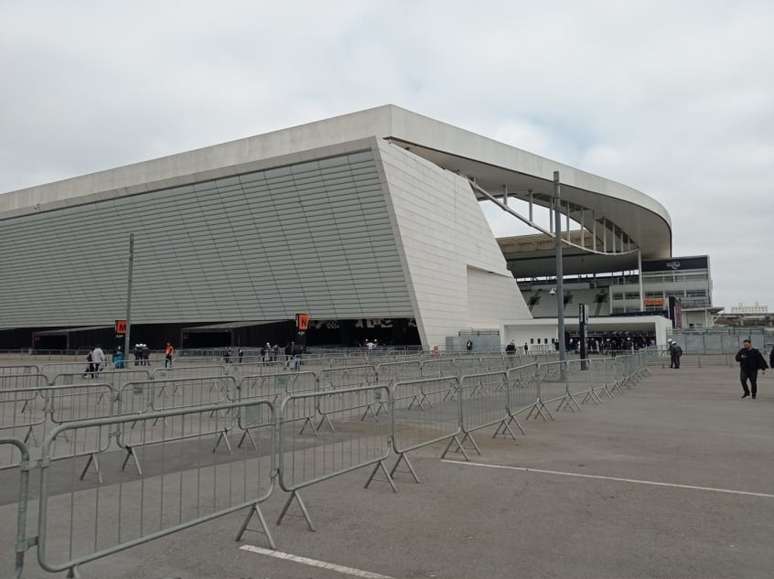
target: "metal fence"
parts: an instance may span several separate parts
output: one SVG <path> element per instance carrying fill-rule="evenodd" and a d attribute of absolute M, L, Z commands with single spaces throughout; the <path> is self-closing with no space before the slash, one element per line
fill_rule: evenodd
<path fill-rule="evenodd" d="M 390 454 L 390 421 L 378 418 L 365 419 L 366 410 L 377 401 L 383 401 L 390 405 L 390 389 L 385 386 L 366 386 L 366 387 L 289 395 L 281 406 L 279 425 L 279 483 L 282 489 L 290 494 L 277 520 L 278 526 L 283 521 L 292 503 L 296 501 L 310 530 L 315 530 L 308 511 L 299 490 L 312 485 L 374 464 L 374 469 L 366 484 L 367 488 L 378 470 L 382 471 L 390 485 L 396 490 L 384 463 Z M 317 427 L 305 428 L 311 422 L 317 422 Z M 304 424 L 299 430 L 298 423 Z"/>
<path fill-rule="evenodd" d="M 267 401 L 250 401 L 169 411 L 140 417 L 128 416 L 86 420 L 59 426 L 48 435 L 41 452 L 37 549 L 40 566 L 48 572 L 69 571 L 72 576 L 80 565 L 239 510 L 249 511 L 236 537 L 241 538 L 254 515 L 259 520 L 262 531 L 273 548 L 274 544 L 259 506 L 271 493 L 273 465 L 273 429 L 264 430 L 266 439 L 258 450 L 249 447 L 227 452 L 211 452 L 222 432 L 227 432 L 235 416 L 249 411 L 273 424 L 273 406 Z M 121 480 L 107 487 L 84 484 L 67 461 L 56 465 L 51 462 L 54 447 L 84 438 L 99 438 L 104 432 L 133 430 L 140 439 L 154 440 L 154 445 L 144 447 L 146 470 L 136 474 L 124 474 Z M 105 453 L 105 461 L 116 460 L 115 453 Z M 210 427 L 214 420 L 218 428 Z"/>
<path fill-rule="evenodd" d="M 640 353 L 579 361 L 529 363 L 496 371 L 479 371 L 493 365 L 513 365 L 506 357 L 492 356 L 472 366 L 475 356 L 370 365 L 335 368 L 336 373 L 355 369 L 357 381 L 379 377 L 380 383 L 344 389 L 332 380 L 324 384 L 314 372 L 287 372 L 243 377 L 237 382 L 233 376 L 158 379 L 129 382 L 120 387 L 96 382 L 0 389 L 0 445 L 8 465 L 21 467 L 19 514 L 29 506 L 29 471 L 40 474 L 37 536 L 28 538 L 20 514 L 17 541 L 17 569 L 22 569 L 25 552 L 37 545 L 39 563 L 45 571 L 74 571 L 89 562 L 241 509 L 247 512 L 236 538 L 240 539 L 254 519 L 272 547 L 274 543 L 259 506 L 277 487 L 288 494 L 276 523 L 281 524 L 296 503 L 310 530 L 315 528 L 301 494 L 304 488 L 362 469 L 371 469 L 364 487 L 381 482 L 397 490 L 394 478 L 403 464 L 416 483 L 421 482 L 408 454 L 436 446 L 442 458 L 455 451 L 468 460 L 468 451 L 482 452 L 474 435 L 489 429 L 493 437 L 525 433 L 517 416 L 553 418 L 547 407 L 579 411 L 584 403 L 598 403 L 636 384 L 651 356 Z M 443 362 L 454 364 L 454 375 L 401 379 L 419 372 L 441 372 Z M 472 367 L 479 370 L 458 375 L 459 369 Z M 110 480 L 106 485 L 102 473 L 110 471 Z M 92 466 L 98 477 L 87 476 Z"/>

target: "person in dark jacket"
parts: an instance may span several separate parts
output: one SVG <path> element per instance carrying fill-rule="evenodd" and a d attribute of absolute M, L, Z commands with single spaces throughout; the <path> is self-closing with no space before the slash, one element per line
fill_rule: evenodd
<path fill-rule="evenodd" d="M 773 368 L 774 368 L 774 347 L 772 347 L 770 354 L 769 366 Z"/>
<path fill-rule="evenodd" d="M 676 369 L 680 369 L 680 359 L 683 353 L 681 347 L 675 341 L 669 340 L 670 368 Z"/>
<path fill-rule="evenodd" d="M 735 359 L 740 365 L 740 379 L 744 393 L 741 398 L 745 398 L 751 395 L 754 400 L 757 395 L 757 375 L 759 370 L 765 371 L 768 367 L 764 358 L 760 351 L 752 347 L 752 342 L 748 339 L 743 341 L 743 347 L 736 355 Z M 748 379 L 750 383 L 749 389 L 747 383 Z"/>

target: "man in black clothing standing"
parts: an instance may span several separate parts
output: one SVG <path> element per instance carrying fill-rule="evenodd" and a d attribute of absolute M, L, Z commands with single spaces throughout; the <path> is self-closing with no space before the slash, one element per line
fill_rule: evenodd
<path fill-rule="evenodd" d="M 736 355 L 735 360 L 740 363 L 740 379 L 744 393 L 742 398 L 747 398 L 752 392 L 752 398 L 755 399 L 757 394 L 757 375 L 759 370 L 765 371 L 768 367 L 765 360 L 760 351 L 752 347 L 751 341 L 748 339 L 743 341 L 743 347 Z M 749 389 L 747 383 L 748 379 L 751 384 Z"/>

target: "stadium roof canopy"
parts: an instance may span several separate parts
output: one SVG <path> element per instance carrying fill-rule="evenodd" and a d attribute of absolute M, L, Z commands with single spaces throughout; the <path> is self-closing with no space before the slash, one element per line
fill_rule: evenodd
<path fill-rule="evenodd" d="M 535 205 L 550 206 L 553 187 L 553 171 L 559 171 L 562 185 L 562 201 L 572 204 L 573 211 L 592 211 L 596 220 L 604 220 L 625 236 L 630 247 L 638 247 L 645 259 L 670 258 L 672 237 L 670 216 L 664 207 L 654 199 L 630 187 L 542 157 L 471 132 L 392 105 L 379 107 L 173 155 L 12 192 L 0 195 L 0 218 L 8 217 L 88 202 L 101 198 L 139 193 L 176 185 L 182 185 L 204 179 L 223 177 L 278 164 L 283 157 L 327 147 L 362 139 L 383 138 L 406 148 L 446 169 L 464 175 L 476 183 L 474 190 L 480 199 L 506 191 L 513 198 L 527 199 L 530 191 Z"/>

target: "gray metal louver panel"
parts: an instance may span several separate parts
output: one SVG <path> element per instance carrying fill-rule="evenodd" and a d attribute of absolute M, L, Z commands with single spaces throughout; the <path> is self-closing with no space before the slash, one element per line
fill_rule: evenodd
<path fill-rule="evenodd" d="M 286 319 L 301 310 L 320 318 L 414 316 L 374 156 L 369 150 L 354 153 L 195 184 L 128 196 L 0 221 L 0 327 L 10 327 L 108 323 L 122 316 L 125 305 L 126 241 L 129 232 L 135 232 L 134 318 L 137 323 L 184 321 Z"/>

